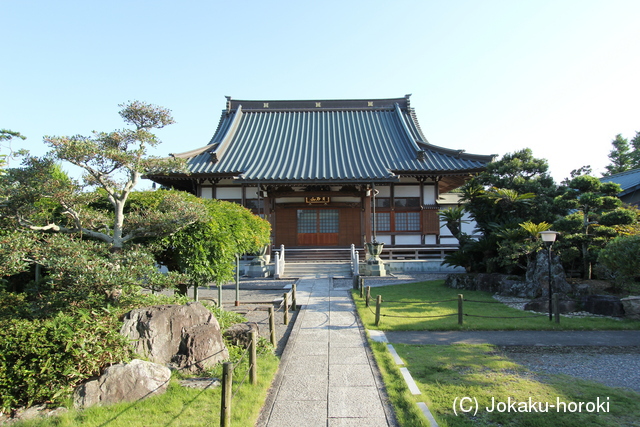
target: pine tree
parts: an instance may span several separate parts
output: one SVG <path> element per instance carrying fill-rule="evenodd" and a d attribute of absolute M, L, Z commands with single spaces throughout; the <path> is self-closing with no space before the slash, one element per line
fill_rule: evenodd
<path fill-rule="evenodd" d="M 604 167 L 608 170 L 602 175 L 608 176 L 624 172 L 633 168 L 633 159 L 635 156 L 632 152 L 629 142 L 626 138 L 624 138 L 619 133 L 611 143 L 614 147 L 610 152 L 608 156 L 611 162 L 609 165 Z"/>

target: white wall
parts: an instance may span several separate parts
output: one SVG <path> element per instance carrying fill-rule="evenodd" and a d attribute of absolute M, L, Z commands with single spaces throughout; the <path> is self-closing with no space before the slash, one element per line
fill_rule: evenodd
<path fill-rule="evenodd" d="M 410 186 L 396 185 L 394 188 L 394 197 L 420 197 L 420 187 L 417 185 Z"/>
<path fill-rule="evenodd" d="M 427 205 L 432 205 L 436 204 L 436 189 L 434 185 L 425 185 L 424 188 L 423 192 L 424 204 Z"/>
<path fill-rule="evenodd" d="M 217 187 L 215 197 L 222 200 L 233 199 L 242 199 L 242 187 Z"/>
<path fill-rule="evenodd" d="M 396 245 L 419 245 L 422 243 L 421 240 L 421 235 L 396 235 L 395 240 Z"/>
<path fill-rule="evenodd" d="M 209 187 L 201 187 L 200 192 L 201 190 L 201 198 L 206 199 L 212 199 L 213 197 L 213 187 Z"/>

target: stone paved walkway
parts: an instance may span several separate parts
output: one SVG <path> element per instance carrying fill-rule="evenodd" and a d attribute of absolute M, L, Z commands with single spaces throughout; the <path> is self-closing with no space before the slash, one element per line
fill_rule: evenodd
<path fill-rule="evenodd" d="M 355 313 L 355 307 L 347 289 L 332 289 L 331 279 L 325 278 L 299 280 L 297 287 L 297 302 L 304 307 L 299 314 L 283 355 L 280 368 L 257 425 L 266 427 L 359 426 L 373 427 L 397 425 L 380 376 L 367 343 L 364 330 Z"/>

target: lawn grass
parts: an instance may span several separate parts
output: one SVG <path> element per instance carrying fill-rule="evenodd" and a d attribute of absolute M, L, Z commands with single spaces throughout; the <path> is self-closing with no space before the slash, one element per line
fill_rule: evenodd
<path fill-rule="evenodd" d="M 402 426 L 429 426 L 426 418 L 420 414 L 416 419 L 415 411 L 409 411 L 419 400 L 426 403 L 440 426 L 539 426 L 548 425 L 581 427 L 588 426 L 618 426 L 639 425 L 640 415 L 640 394 L 625 389 L 608 387 L 591 381 L 585 381 L 562 375 L 536 375 L 514 362 L 490 345 L 419 346 L 394 344 L 395 349 L 405 363 L 422 394 L 415 396 L 409 394 L 397 366 L 392 362 L 384 344 L 372 342 L 372 347 L 393 404 Z M 541 411 L 545 409 L 545 403 L 555 405 L 558 399 L 562 402 L 584 402 L 583 412 L 558 411 L 549 405 L 548 412 L 534 412 L 529 405 L 529 398 L 538 404 L 537 408 Z M 487 408 L 492 408 L 492 397 L 497 402 L 519 401 L 527 403 L 527 412 L 518 412 L 524 407 L 515 405 L 516 410 L 488 412 Z M 604 402 L 608 399 L 608 412 L 588 413 L 586 404 L 590 402 Z M 478 410 L 475 414 L 475 401 L 465 401 L 464 409 L 474 408 L 471 412 L 464 412 L 457 408 L 458 416 L 454 412 L 454 403 L 464 397 L 477 398 Z"/>
<path fill-rule="evenodd" d="M 20 427 L 37 427 L 52 426 L 69 427 L 81 425 L 91 427 L 154 427 L 159 426 L 192 427 L 215 426 L 220 424 L 220 405 L 221 387 L 202 390 L 181 387 L 175 375 L 165 394 L 136 402 L 122 403 L 105 407 L 93 407 L 80 411 L 74 410 L 55 418 L 34 420 L 13 424 Z M 247 369 L 244 362 L 234 373 L 234 383 L 233 392 L 236 393 L 232 401 L 232 413 L 231 426 L 253 426 L 256 422 L 277 369 L 279 358 L 271 352 L 258 355 L 258 384 L 253 386 L 246 380 L 241 387 L 237 388 Z M 221 379 L 221 367 L 208 374 Z"/>
<path fill-rule="evenodd" d="M 366 328 L 388 331 L 411 330 L 613 330 L 640 329 L 640 321 L 622 320 L 596 317 L 572 318 L 561 316 L 559 324 L 549 321 L 548 316 L 514 309 L 496 301 L 489 292 L 462 290 L 449 288 L 444 285 L 444 280 L 377 287 L 371 288 L 370 307 L 365 307 L 365 300 L 359 296 L 359 291 L 354 290 L 353 294 L 359 314 Z M 382 295 L 381 321 L 379 326 L 375 326 L 375 308 L 377 295 Z M 465 301 L 463 305 L 463 325 L 458 325 L 458 294 L 463 294 Z M 465 300 L 485 301 L 490 303 L 478 303 Z M 496 318 L 476 317 L 472 316 L 487 316 Z M 447 301 L 433 304 L 432 301 Z"/>

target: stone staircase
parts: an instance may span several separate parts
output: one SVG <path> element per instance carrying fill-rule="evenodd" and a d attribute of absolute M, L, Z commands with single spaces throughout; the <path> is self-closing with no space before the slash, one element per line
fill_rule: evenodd
<path fill-rule="evenodd" d="M 285 267 L 284 274 L 280 277 L 291 278 L 311 277 L 315 278 L 332 277 L 352 277 L 351 266 L 350 262 L 340 261 L 295 261 L 297 262 L 288 261 Z"/>

